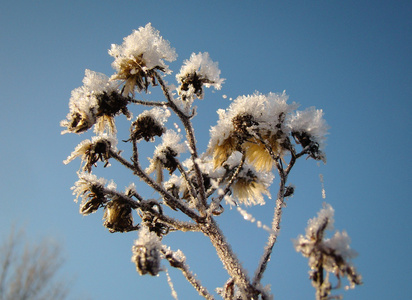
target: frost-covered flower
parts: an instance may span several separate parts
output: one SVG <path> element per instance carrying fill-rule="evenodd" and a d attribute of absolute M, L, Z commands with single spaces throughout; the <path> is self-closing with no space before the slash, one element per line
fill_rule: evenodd
<path fill-rule="evenodd" d="M 170 47 L 169 42 L 161 37 L 158 31 L 152 27 L 150 22 L 145 27 L 141 27 L 137 30 L 134 30 L 132 34 L 124 38 L 122 45 L 112 44 L 109 54 L 115 58 L 112 66 L 117 72 L 111 79 L 124 81 L 123 95 L 133 94 L 135 89 L 139 91 L 146 90 L 150 84 L 155 84 L 155 80 L 154 71 L 159 70 L 166 73 L 170 73 L 167 66 L 164 62 L 164 60 L 171 62 L 175 60 L 177 56 L 174 49 Z"/>
<path fill-rule="evenodd" d="M 143 226 L 139 232 L 139 238 L 135 242 L 132 248 L 132 253 L 133 253 L 131 261 L 136 265 L 136 270 L 140 275 L 144 275 L 148 273 L 153 276 L 156 276 L 162 269 L 160 265 L 161 259 L 160 251 L 162 246 L 160 239 L 155 232 L 151 232 L 148 228 L 144 227 Z"/>
<path fill-rule="evenodd" d="M 186 150 L 185 144 L 179 144 L 182 137 L 173 130 L 169 129 L 162 137 L 162 143 L 156 147 L 154 153 L 153 158 L 149 158 L 150 166 L 145 171 L 150 174 L 156 170 L 157 181 L 162 183 L 163 179 L 163 168 L 167 169 L 171 175 L 176 170 L 177 166 L 177 162 L 175 158 L 181 153 Z"/>
<path fill-rule="evenodd" d="M 263 196 L 264 194 L 270 198 L 269 188 L 274 178 L 273 174 L 269 172 L 259 172 L 251 165 L 245 162 L 241 167 L 240 171 L 234 181 L 231 187 L 232 191 L 232 196 L 245 205 L 258 205 L 256 204 L 264 205 L 265 203 Z M 225 177 L 228 180 L 233 177 L 233 173 L 241 163 L 242 157 L 242 153 L 236 151 L 229 156 L 222 169 L 225 169 L 227 173 Z M 234 201 L 229 201 L 230 203 Z"/>
<path fill-rule="evenodd" d="M 107 203 L 105 209 L 103 218 L 104 222 L 103 225 L 110 230 L 108 231 L 112 233 L 117 232 L 127 232 L 137 230 L 140 226 L 134 226 L 133 223 L 132 209 L 131 205 L 124 200 L 120 198 L 115 198 Z"/>
<path fill-rule="evenodd" d="M 87 215 L 95 212 L 101 207 L 108 201 L 104 193 L 103 194 L 103 189 L 106 183 L 106 180 L 102 178 L 98 178 L 94 175 L 89 173 L 79 173 L 79 179 L 72 188 L 73 192 L 73 195 L 76 195 L 75 202 L 78 202 L 78 198 L 82 196 L 82 200 L 80 206 L 80 214 Z"/>
<path fill-rule="evenodd" d="M 153 141 L 155 136 L 161 136 L 165 131 L 164 124 L 167 120 L 170 115 L 170 111 L 162 108 L 157 107 L 150 110 L 147 110 L 140 114 L 132 124 L 130 131 L 131 131 L 130 140 L 134 140 L 138 141 L 142 139 L 146 141 Z"/>
<path fill-rule="evenodd" d="M 326 161 L 326 157 L 323 151 L 325 137 L 329 128 L 326 122 L 323 118 L 323 111 L 320 109 L 316 109 L 312 107 L 308 109 L 303 111 L 298 111 L 294 114 L 290 120 L 289 125 L 291 131 L 293 136 L 297 142 L 301 144 L 304 149 L 308 146 L 309 156 L 317 160 Z"/>
<path fill-rule="evenodd" d="M 87 139 L 81 142 L 64 162 L 66 165 L 77 157 L 81 156 L 82 163 L 84 161 L 83 171 L 90 172 L 92 168 L 99 160 L 105 163 L 105 167 L 109 164 L 110 152 L 111 151 L 117 152 L 116 146 L 117 142 L 116 138 L 112 136 L 108 136 L 106 133 L 100 136 L 94 136 L 91 141 Z"/>
<path fill-rule="evenodd" d="M 248 162 L 254 165 L 255 168 L 260 171 L 268 171 L 272 169 L 273 158 L 267 149 L 267 145 L 271 150 L 273 155 L 277 156 L 281 156 L 284 149 L 284 142 L 289 130 L 285 123 L 291 111 L 298 106 L 295 104 L 286 104 L 288 97 L 285 93 L 279 94 L 272 93 L 265 95 L 256 93 L 252 95 L 237 97 L 227 110 L 218 110 L 219 118 L 218 124 L 210 129 L 211 137 L 208 148 L 208 153 L 213 155 L 215 168 L 221 166 L 234 151 L 243 151 Z M 266 145 L 261 141 L 265 141 Z"/>
<path fill-rule="evenodd" d="M 274 177 L 272 173 L 257 172 L 252 166 L 244 165 L 241 170 L 232 186 L 233 196 L 240 201 L 239 202 L 248 206 L 253 205 L 264 205 L 265 201 L 262 195 L 265 195 L 271 199 L 269 188 L 272 182 Z"/>
<path fill-rule="evenodd" d="M 346 232 L 336 232 L 333 237 L 329 239 L 325 238 L 325 230 L 333 230 L 334 218 L 333 220 L 334 210 L 330 205 L 325 204 L 316 218 L 309 220 L 305 236 L 301 235 L 294 241 L 295 249 L 304 256 L 309 258 L 309 265 L 311 269 L 310 274 L 313 286 L 317 289 L 317 293 L 322 296 L 327 296 L 331 290 L 331 285 L 328 280 L 328 276 L 324 276 L 323 272 L 332 273 L 336 275 L 339 281 L 341 277 L 347 277 L 351 288 L 362 283 L 362 277 L 351 263 L 350 260 L 357 255 L 355 251 L 350 248 L 350 239 Z"/>
<path fill-rule="evenodd" d="M 72 91 L 69 105 L 70 111 L 65 120 L 61 121 L 60 125 L 67 128 L 62 134 L 70 132 L 75 133 L 81 133 L 86 131 L 97 123 L 96 132 L 103 132 L 106 126 L 110 131 L 114 132 L 115 130 L 113 117 L 121 112 L 127 116 L 129 116 L 127 109 L 128 100 L 117 93 L 117 83 L 114 81 L 110 81 L 108 77 L 104 74 L 92 71 L 86 69 L 82 87 L 77 88 Z"/>
<path fill-rule="evenodd" d="M 203 99 L 203 86 L 209 87 L 213 86 L 217 90 L 221 89 L 221 85 L 225 80 L 219 77 L 221 72 L 218 67 L 218 63 L 211 60 L 208 53 L 204 53 L 192 54 L 189 60 L 185 60 L 179 74 L 175 76 L 180 85 L 177 90 L 183 101 L 187 101 L 192 102 L 196 97 L 199 99 Z"/>

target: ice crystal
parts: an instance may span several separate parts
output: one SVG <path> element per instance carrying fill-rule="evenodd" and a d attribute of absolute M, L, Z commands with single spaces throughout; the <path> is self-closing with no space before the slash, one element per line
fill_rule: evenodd
<path fill-rule="evenodd" d="M 86 69 L 82 87 L 77 88 L 72 91 L 69 105 L 70 111 L 65 120 L 61 121 L 61 126 L 68 128 L 62 132 L 62 134 L 69 133 L 67 132 L 81 133 L 89 129 L 96 123 L 99 106 L 98 96 L 104 94 L 104 93 L 109 94 L 116 91 L 117 85 L 116 81 L 109 81 L 109 79 L 106 75 Z"/>
<path fill-rule="evenodd" d="M 153 70 L 159 70 L 169 74 L 170 72 L 164 61 L 173 61 L 178 57 L 174 49 L 170 47 L 169 42 L 161 37 L 158 31 L 152 27 L 150 22 L 145 27 L 141 27 L 128 36 L 124 38 L 122 45 L 112 44 L 109 54 L 115 58 L 112 66 L 118 72 L 111 79 L 125 80 L 124 94 L 134 93 L 135 86 L 139 91 L 143 89 L 147 90 L 149 84 L 155 82 Z"/>
<path fill-rule="evenodd" d="M 182 98 L 182 100 L 192 102 L 194 98 L 203 99 L 203 85 L 206 87 L 213 87 L 218 90 L 220 89 L 224 79 L 220 78 L 220 74 L 221 72 L 218 67 L 218 63 L 214 62 L 210 59 L 209 55 L 206 51 L 205 53 L 192 54 L 189 60 L 185 60 L 179 74 L 175 76 L 180 85 L 178 89 L 178 93 Z"/>
<path fill-rule="evenodd" d="M 210 132 L 211 138 L 208 147 L 208 153 L 213 155 L 215 167 L 222 165 L 233 152 L 241 149 L 245 152 L 247 160 L 255 166 L 260 171 L 270 171 L 272 168 L 273 158 L 267 150 L 269 146 L 274 155 L 281 155 L 283 151 L 282 143 L 289 131 L 285 123 L 288 119 L 291 111 L 298 106 L 295 104 L 287 104 L 288 97 L 285 93 L 279 94 L 271 93 L 267 95 L 263 95 L 259 93 L 251 95 L 238 97 L 226 110 L 218 110 L 219 119 L 217 125 L 211 128 Z"/>
<path fill-rule="evenodd" d="M 63 163 L 67 164 L 73 160 L 77 157 L 81 156 L 81 160 L 85 163 L 83 170 L 90 172 L 92 167 L 98 160 L 105 161 L 108 166 L 108 160 L 110 156 L 109 152 L 112 151 L 117 152 L 116 143 L 117 145 L 117 139 L 113 136 L 105 134 L 101 135 L 92 137 L 92 140 L 85 140 L 80 143 L 71 154 Z"/>

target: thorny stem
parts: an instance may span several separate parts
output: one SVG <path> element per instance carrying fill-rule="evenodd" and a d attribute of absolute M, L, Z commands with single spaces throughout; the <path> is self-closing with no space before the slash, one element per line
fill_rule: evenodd
<path fill-rule="evenodd" d="M 164 248 L 163 247 L 162 252 L 167 260 L 168 260 L 171 266 L 180 270 L 187 280 L 195 289 L 199 294 L 200 295 L 209 300 L 214 300 L 214 298 L 189 269 L 188 265 L 186 264 L 184 260 L 180 260 L 176 259 L 173 255 L 173 251 Z"/>
<path fill-rule="evenodd" d="M 188 141 L 195 172 L 197 181 L 199 188 L 199 194 L 200 200 L 203 206 L 199 213 L 204 216 L 205 213 L 204 210 L 207 206 L 206 195 L 204 187 L 204 183 L 202 173 L 197 162 L 198 156 L 196 144 L 196 140 L 194 135 L 194 131 L 189 117 L 184 114 L 176 105 L 173 101 L 173 99 L 169 92 L 169 91 L 162 78 L 156 71 L 154 74 L 160 85 L 164 94 L 168 101 L 168 105 L 176 114 L 180 119 L 186 131 Z"/>

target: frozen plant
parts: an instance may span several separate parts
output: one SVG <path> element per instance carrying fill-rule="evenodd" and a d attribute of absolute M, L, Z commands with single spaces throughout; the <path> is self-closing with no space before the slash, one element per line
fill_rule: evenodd
<path fill-rule="evenodd" d="M 76 203 L 80 197 L 80 213 L 86 215 L 102 211 L 104 225 L 111 233 L 137 231 L 139 235 L 132 248 L 132 261 L 140 275 L 149 274 L 155 276 L 166 269 L 162 261 L 179 270 L 198 293 L 206 299 L 216 298 L 190 270 L 186 257 L 181 250 L 171 250 L 164 242 L 164 237 L 177 231 L 201 233 L 209 239 L 230 278 L 215 290 L 223 299 L 273 299 L 272 290 L 262 284 L 262 278 L 268 266 L 279 231 L 286 198 L 292 196 L 296 187 L 287 183 L 288 177 L 297 160 L 303 157 L 325 162 L 325 137 L 328 127 L 323 117 L 323 111 L 314 108 L 298 111 L 298 104 L 289 102 L 285 92 L 264 94 L 258 92 L 237 97 L 228 108 L 218 110 L 219 121 L 210 130 L 210 138 L 207 148 L 202 153 L 198 148 L 192 121 L 195 116 L 194 100 L 205 98 L 205 86 L 220 89 L 224 81 L 218 66 L 206 52 L 194 54 L 185 62 L 176 76 L 177 86 L 167 84 L 164 78 L 172 73 L 166 63 L 177 59 L 175 51 L 150 23 L 126 37 L 121 45 L 112 45 L 109 54 L 114 57 L 113 67 L 116 71 L 111 77 L 86 69 L 83 86 L 74 90 L 69 103 L 70 112 L 61 124 L 65 129 L 62 133 L 84 133 L 94 127 L 95 136 L 80 143 L 63 163 L 68 163 L 78 157 L 81 161 L 78 180 L 72 188 Z M 339 278 L 346 275 L 352 285 L 361 284 L 360 277 L 348 261 L 354 254 L 348 246 L 349 238 L 345 232 L 336 234 L 329 240 L 324 239 L 324 230 L 331 228 L 333 211 L 327 205 L 317 219 L 310 221 L 306 234 L 296 240 L 296 249 L 309 258 L 312 270 L 311 279 L 317 290 L 317 299 L 327 299 L 331 288 L 322 272 L 332 272 Z M 268 232 L 268 239 L 252 278 L 244 268 L 218 225 L 217 220 L 226 216 L 224 210 L 227 205 L 238 206 L 238 211 L 250 222 L 256 221 L 242 206 L 260 205 L 273 207 L 274 211 L 271 228 L 263 226 Z M 122 192 L 114 182 L 96 176 L 94 172 L 100 160 L 106 166 L 116 162 L 137 179 Z M 141 100 L 135 95 L 143 95 L 156 86 L 162 91 L 165 100 Z M 115 120 L 123 113 L 130 121 L 130 130 L 117 133 Z M 276 175 L 279 186 L 275 200 L 271 198 L 270 190 Z M 140 184 L 148 185 L 153 191 L 146 195 L 141 194 Z M 153 154 L 148 160 L 140 155 L 148 146 Z M 180 123 L 169 127 L 168 120 L 173 114 Z M 176 291 L 172 287 L 172 295 L 176 298 Z M 262 228 L 262 222 L 258 221 L 257 226 Z M 132 111 L 137 117 L 132 121 Z M 118 142 L 119 134 L 123 143 Z"/>
<path fill-rule="evenodd" d="M 350 259 L 356 257 L 357 253 L 349 247 L 350 239 L 346 232 L 336 232 L 332 238 L 325 238 L 325 230 L 333 230 L 334 217 L 334 210 L 330 205 L 325 204 L 323 209 L 319 212 L 317 217 L 309 220 L 305 236 L 301 235 L 294 241 L 296 251 L 301 252 L 303 256 L 308 257 L 311 270 L 309 273 L 312 284 L 316 289 L 316 300 L 323 300 L 332 299 L 332 296 L 329 296 L 333 288 L 329 278 L 330 273 L 334 274 L 338 279 L 338 283 L 336 288 L 340 286 L 342 277 L 347 277 L 350 285 L 345 288 L 352 288 L 362 283 L 362 277 L 351 264 Z"/>

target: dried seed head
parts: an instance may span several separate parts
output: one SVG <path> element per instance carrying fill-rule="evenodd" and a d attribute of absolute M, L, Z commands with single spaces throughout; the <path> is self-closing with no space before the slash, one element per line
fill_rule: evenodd
<path fill-rule="evenodd" d="M 145 141 L 153 141 L 155 136 L 161 136 L 165 132 L 165 128 L 160 124 L 150 115 L 144 115 L 146 116 L 138 117 L 132 124 L 131 130 L 130 140 L 134 140 L 138 141 L 143 138 Z"/>
<path fill-rule="evenodd" d="M 92 185 L 89 190 L 89 194 L 87 196 L 82 202 L 80 206 L 80 213 L 84 215 L 88 215 L 95 212 L 107 202 L 107 200 L 102 190 L 101 186 L 96 185 Z"/>
<path fill-rule="evenodd" d="M 202 87 L 204 82 L 208 82 L 207 80 L 199 78 L 199 77 L 195 71 L 194 73 L 188 74 L 187 74 L 185 78 L 182 79 L 182 82 L 179 90 L 179 94 L 182 96 L 182 100 L 185 101 L 189 99 L 191 93 L 186 92 L 190 91 L 200 99 L 204 98 L 203 97 L 203 89 Z"/>
<path fill-rule="evenodd" d="M 104 214 L 103 218 L 104 222 L 103 225 L 108 228 L 111 233 L 116 232 L 126 232 L 138 229 L 137 226 L 133 226 L 133 222 L 132 209 L 130 205 L 121 199 L 114 199 L 106 205 Z"/>
<path fill-rule="evenodd" d="M 87 158 L 86 164 L 84 166 L 84 171 L 91 172 L 92 166 L 96 164 L 99 160 L 103 162 L 105 162 L 105 167 L 109 164 L 108 160 L 110 157 L 111 142 L 105 139 L 101 139 L 91 144 L 88 150 L 85 151 L 85 155 Z"/>
<path fill-rule="evenodd" d="M 155 276 L 162 270 L 160 264 L 161 260 L 160 251 L 161 245 L 160 238 L 153 232 L 151 232 L 144 226 L 139 234 L 139 239 L 135 241 L 135 244 L 132 248 L 133 255 L 132 258 L 132 262 L 135 263 L 137 272 L 141 275 L 149 274 Z"/>
<path fill-rule="evenodd" d="M 326 160 L 325 154 L 319 149 L 319 143 L 314 140 L 311 135 L 305 132 L 292 132 L 292 135 L 296 141 L 298 143 L 302 145 L 302 148 L 308 148 L 307 152 L 308 152 L 309 156 L 316 160 L 321 160 L 325 162 Z"/>
<path fill-rule="evenodd" d="M 257 126 L 259 123 L 255 121 L 252 115 L 248 114 L 241 114 L 232 119 L 233 127 L 234 125 L 234 130 L 235 132 L 242 141 L 247 139 L 248 138 L 252 136 L 249 132 L 249 131 L 253 126 Z"/>
<path fill-rule="evenodd" d="M 121 112 L 129 118 L 130 114 L 127 109 L 128 98 L 123 96 L 116 91 L 109 92 L 111 93 L 104 92 L 96 96 L 98 103 L 98 109 L 97 116 L 103 116 L 103 115 L 112 117 L 119 114 Z"/>

